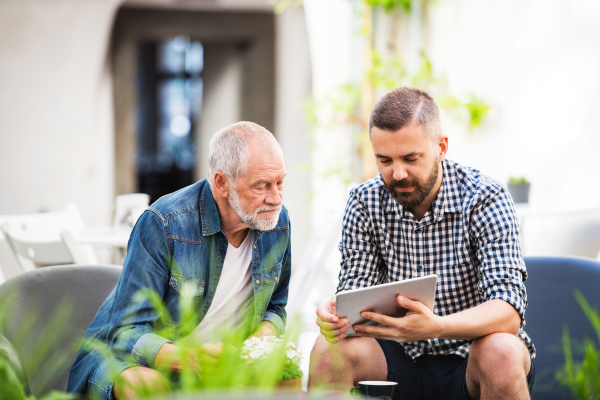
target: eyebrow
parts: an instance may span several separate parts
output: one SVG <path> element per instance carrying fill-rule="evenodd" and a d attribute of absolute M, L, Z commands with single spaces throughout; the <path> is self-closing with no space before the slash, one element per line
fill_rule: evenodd
<path fill-rule="evenodd" d="M 406 154 L 399 157 L 399 158 L 403 158 L 410 157 L 419 156 L 425 154 L 422 152 L 412 152 L 407 154 Z M 378 158 L 393 158 L 393 157 L 385 155 L 379 154 L 375 154 L 375 157 Z"/>
<path fill-rule="evenodd" d="M 253 182 L 251 186 L 255 186 L 259 184 L 268 184 L 271 182 L 264 179 L 259 179 L 254 182 Z M 281 179 L 282 180 L 287 176 L 287 172 Z"/>

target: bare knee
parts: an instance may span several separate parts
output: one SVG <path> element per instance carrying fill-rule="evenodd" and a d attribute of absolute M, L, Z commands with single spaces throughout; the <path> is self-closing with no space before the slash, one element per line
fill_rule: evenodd
<path fill-rule="evenodd" d="M 385 380 L 387 375 L 387 366 L 383 352 L 377 342 L 370 338 L 347 338 L 335 344 L 330 343 L 320 334 L 311 352 L 309 376 L 309 388 L 318 386 L 331 387 L 335 386 L 339 390 L 344 390 L 352 386 L 358 380 Z"/>
<path fill-rule="evenodd" d="M 485 372 L 494 371 L 498 371 L 499 368 L 505 371 L 514 370 L 515 372 L 526 373 L 525 368 L 529 366 L 529 355 L 527 349 L 519 338 L 513 335 L 502 333 L 496 333 L 475 340 L 472 344 L 469 358 L 481 371 Z"/>
<path fill-rule="evenodd" d="M 353 338 L 345 339 L 337 343 L 333 344 L 327 341 L 323 335 L 319 335 L 311 352 L 311 365 L 322 364 L 330 365 L 334 363 L 343 363 L 351 365 L 355 365 L 360 364 L 368 353 L 365 348 L 370 346 L 368 342 L 373 339 L 363 338 Z"/>
<path fill-rule="evenodd" d="M 170 389 L 170 383 L 164 375 L 158 371 L 147 367 L 139 366 L 126 369 L 120 373 L 115 381 L 113 388 L 113 394 L 118 400 L 125 399 L 135 399 L 139 397 L 161 393 L 168 393 Z"/>
<path fill-rule="evenodd" d="M 529 354 L 525 346 L 519 338 L 513 335 L 504 333 L 495 333 L 475 340 L 472 344 L 469 354 L 469 360 L 467 368 L 467 386 L 474 390 L 479 391 L 484 385 L 498 393 L 506 391 L 522 390 L 527 387 L 526 379 L 530 366 Z"/>

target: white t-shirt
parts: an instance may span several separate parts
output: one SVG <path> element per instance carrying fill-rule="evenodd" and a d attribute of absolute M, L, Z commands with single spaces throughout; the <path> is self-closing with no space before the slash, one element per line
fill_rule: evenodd
<path fill-rule="evenodd" d="M 252 248 L 254 240 L 254 232 L 250 230 L 244 242 L 237 249 L 229 243 L 226 253 L 221 274 L 212 303 L 206 315 L 194 331 L 184 338 L 186 341 L 190 340 L 202 343 L 214 343 L 222 341 L 221 329 L 232 329 L 237 330 L 242 327 L 253 305 L 253 292 L 251 267 L 252 255 Z"/>

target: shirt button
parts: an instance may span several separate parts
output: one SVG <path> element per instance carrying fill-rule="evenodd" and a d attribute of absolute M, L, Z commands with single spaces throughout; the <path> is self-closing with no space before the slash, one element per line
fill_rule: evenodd
<path fill-rule="evenodd" d="M 259 284 L 259 280 L 256 280 L 256 284 L 258 285 Z"/>
<path fill-rule="evenodd" d="M 419 270 L 417 271 L 422 271 L 423 270 L 423 266 L 422 265 L 418 265 L 417 269 Z"/>
<path fill-rule="evenodd" d="M 257 248 L 255 245 L 254 247 L 255 251 Z"/>
<path fill-rule="evenodd" d="M 414 231 L 417 233 L 420 233 L 421 231 L 422 230 L 418 228 Z"/>
<path fill-rule="evenodd" d="M 275 277 L 275 281 L 278 282 L 278 277 Z"/>
<path fill-rule="evenodd" d="M 216 259 L 219 261 L 221 261 L 221 257 L 220 256 Z"/>

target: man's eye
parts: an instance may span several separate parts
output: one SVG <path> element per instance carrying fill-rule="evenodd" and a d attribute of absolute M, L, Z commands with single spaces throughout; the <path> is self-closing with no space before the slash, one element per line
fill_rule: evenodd
<path fill-rule="evenodd" d="M 380 163 L 382 164 L 386 164 L 386 165 L 390 163 L 392 161 L 388 159 L 380 159 Z"/>
<path fill-rule="evenodd" d="M 409 158 L 405 160 L 408 162 L 413 162 L 417 161 L 418 158 L 414 157 L 416 158 Z"/>

